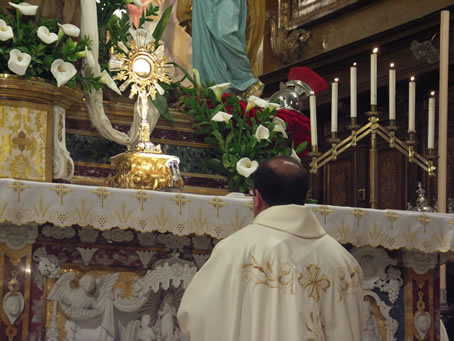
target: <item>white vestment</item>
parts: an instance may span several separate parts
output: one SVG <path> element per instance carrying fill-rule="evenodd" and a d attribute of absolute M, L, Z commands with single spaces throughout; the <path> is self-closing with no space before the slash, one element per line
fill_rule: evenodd
<path fill-rule="evenodd" d="M 192 341 L 271 341 L 338 340 L 361 341 L 363 296 L 362 291 L 362 272 L 357 262 L 343 246 L 325 232 L 310 208 L 296 205 L 272 206 L 258 214 L 253 223 L 243 228 L 217 244 L 210 258 L 195 276 L 186 290 L 178 312 L 178 318 L 182 332 Z"/>

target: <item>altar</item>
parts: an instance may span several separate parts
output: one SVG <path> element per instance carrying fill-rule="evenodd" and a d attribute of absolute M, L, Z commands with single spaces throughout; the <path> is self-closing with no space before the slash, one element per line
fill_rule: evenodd
<path fill-rule="evenodd" d="M 10 340 L 129 340 L 131 336 L 146 332 L 141 321 L 171 340 L 181 340 L 175 315 L 184 290 L 197 270 L 204 264 L 217 242 L 249 223 L 253 218 L 251 198 L 240 194 L 222 196 L 141 190 L 0 179 L 0 279 L 3 285 L 1 298 L 2 314 L 1 322 L 2 338 Z M 366 340 L 438 340 L 440 324 L 439 265 L 440 254 L 454 251 L 453 215 L 393 210 L 382 210 L 309 204 L 328 233 L 344 245 L 357 259 L 364 271 L 365 327 Z M 172 317 L 170 327 L 163 322 L 165 313 Z"/>

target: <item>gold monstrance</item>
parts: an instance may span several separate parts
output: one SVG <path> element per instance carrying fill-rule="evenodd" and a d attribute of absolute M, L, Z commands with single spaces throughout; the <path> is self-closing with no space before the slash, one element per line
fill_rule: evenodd
<path fill-rule="evenodd" d="M 164 46 L 155 47 L 155 42 L 146 30 L 138 29 L 134 40 L 129 41 L 130 49 L 120 42 L 120 47 L 124 53 L 114 53 L 109 62 L 109 70 L 119 72 L 113 79 L 124 81 L 120 88 L 122 92 L 131 84 L 130 98 L 138 94 L 136 106 L 141 118 L 137 137 L 137 143 L 127 151 L 111 158 L 111 162 L 115 169 L 115 175 L 107 177 L 107 184 L 113 187 L 151 189 L 156 190 L 183 187 L 184 184 L 179 171 L 179 157 L 163 154 L 159 145 L 154 145 L 150 140 L 150 124 L 146 116 L 151 115 L 152 131 L 160 114 L 149 98 L 155 100 L 157 91 L 162 95 L 164 91 L 157 81 L 169 84 L 175 68 L 168 63 L 168 59 L 164 55 Z"/>

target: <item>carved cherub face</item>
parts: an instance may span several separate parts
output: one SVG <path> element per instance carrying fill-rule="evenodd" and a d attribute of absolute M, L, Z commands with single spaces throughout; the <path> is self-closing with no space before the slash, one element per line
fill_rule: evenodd
<path fill-rule="evenodd" d="M 85 275 L 80 279 L 79 283 L 80 285 L 84 290 L 85 292 L 91 295 L 93 295 L 96 289 L 96 282 L 94 277 L 90 275 Z"/>

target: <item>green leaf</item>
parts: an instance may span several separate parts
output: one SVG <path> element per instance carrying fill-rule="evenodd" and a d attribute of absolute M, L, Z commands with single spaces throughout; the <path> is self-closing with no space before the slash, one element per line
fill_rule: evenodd
<path fill-rule="evenodd" d="M 300 153 L 306 149 L 308 144 L 307 141 L 303 141 L 303 142 L 299 144 L 299 145 L 296 149 L 295 151 L 297 154 Z"/>
<path fill-rule="evenodd" d="M 156 98 L 153 102 L 153 103 L 161 115 L 166 119 L 171 122 L 173 122 L 173 118 L 170 112 L 168 107 L 167 98 L 162 95 L 158 94 L 157 93 Z"/>
<path fill-rule="evenodd" d="M 172 11 L 173 5 L 166 8 L 153 33 L 153 36 L 156 42 L 157 45 L 161 39 L 163 33 L 170 17 Z"/>
<path fill-rule="evenodd" d="M 212 169 L 220 174 L 224 175 L 228 174 L 227 173 L 220 160 L 215 158 L 212 158 L 204 161 L 207 167 Z"/>

